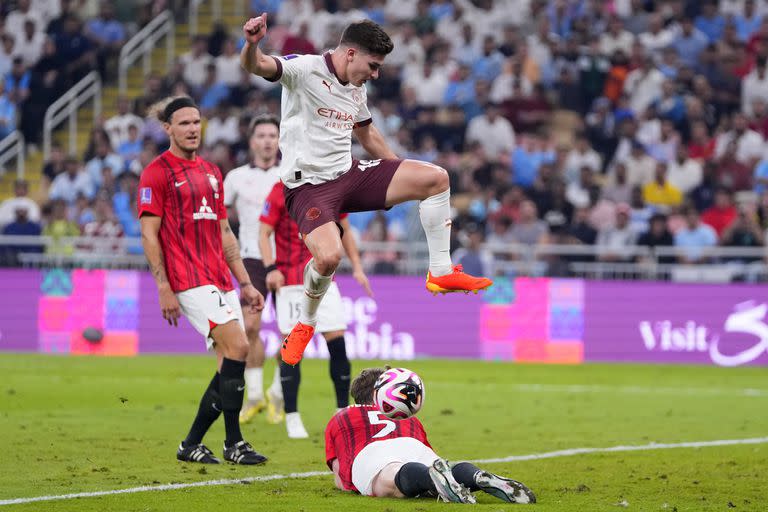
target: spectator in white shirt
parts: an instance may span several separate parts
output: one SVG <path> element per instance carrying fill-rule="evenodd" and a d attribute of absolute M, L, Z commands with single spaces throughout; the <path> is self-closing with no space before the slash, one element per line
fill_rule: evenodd
<path fill-rule="evenodd" d="M 0 229 L 10 223 L 13 222 L 16 216 L 16 210 L 21 208 L 27 210 L 28 219 L 33 222 L 40 222 L 40 209 L 38 204 L 32 199 L 27 196 L 28 192 L 28 181 L 21 179 L 17 179 L 14 183 L 14 190 L 15 196 L 5 200 L 0 204 Z"/>
<path fill-rule="evenodd" d="M 417 101 L 419 105 L 428 106 L 439 106 L 442 102 L 444 94 L 449 82 L 449 77 L 442 69 L 438 69 L 434 67 L 431 61 L 425 60 L 419 69 L 408 68 L 403 83 L 406 87 L 411 87 L 415 92 Z"/>
<path fill-rule="evenodd" d="M 13 36 L 17 41 L 23 39 L 24 31 L 24 24 L 27 19 L 32 19 L 37 30 L 42 32 L 45 26 L 41 14 L 30 9 L 30 0 L 17 0 L 17 9 L 10 12 L 5 19 L 5 32 Z"/>
<path fill-rule="evenodd" d="M 466 133 L 466 143 L 477 142 L 482 146 L 485 153 L 488 158 L 495 161 L 502 154 L 508 154 L 514 149 L 515 143 L 515 133 L 512 125 L 507 119 L 500 115 L 500 111 L 498 105 L 494 103 L 489 103 L 485 105 L 484 113 L 473 118 L 468 125 Z"/>
<path fill-rule="evenodd" d="M 632 55 L 632 48 L 635 38 L 632 33 L 624 29 L 622 20 L 617 17 L 613 17 L 609 23 L 608 32 L 602 35 L 600 42 L 601 52 L 605 55 L 611 56 L 618 50 L 623 51 L 625 55 Z"/>
<path fill-rule="evenodd" d="M 230 87 L 234 87 L 240 82 L 241 72 L 240 56 L 236 49 L 236 45 L 234 40 L 229 37 L 224 43 L 221 55 L 215 58 L 218 79 Z"/>
<path fill-rule="evenodd" d="M 674 30 L 670 28 L 665 28 L 663 24 L 663 20 L 660 13 L 652 13 L 649 18 L 649 30 L 638 35 L 638 40 L 648 53 L 656 55 L 666 48 L 669 47 L 674 40 L 675 36 Z"/>
<path fill-rule="evenodd" d="M 119 148 L 121 144 L 128 140 L 130 126 L 135 126 L 141 134 L 144 124 L 144 119 L 131 112 L 131 104 L 128 98 L 122 96 L 117 98 L 116 104 L 117 114 L 108 119 L 104 124 L 104 128 L 108 135 L 113 149 Z"/>
<path fill-rule="evenodd" d="M 105 140 L 98 138 L 95 141 L 95 156 L 85 164 L 85 171 L 96 189 L 100 188 L 102 184 L 102 179 L 105 168 L 110 168 L 112 176 L 116 178 L 126 170 L 125 164 L 122 158 L 116 154 Z"/>
<path fill-rule="evenodd" d="M 81 166 L 79 162 L 76 158 L 70 157 L 65 160 L 65 171 L 57 176 L 53 181 L 49 190 L 49 200 L 55 200 L 60 199 L 72 205 L 80 195 L 92 200 L 95 195 L 95 188 L 88 175 Z"/>
<path fill-rule="evenodd" d="M 641 67 L 629 73 L 624 84 L 624 91 L 629 97 L 629 103 L 630 107 L 637 116 L 644 113 L 646 109 L 662 92 L 662 85 L 665 80 L 664 76 L 655 66 L 652 57 L 646 56 L 642 61 Z"/>
<path fill-rule="evenodd" d="M 43 31 L 38 30 L 35 26 L 35 22 L 32 18 L 28 18 L 24 24 L 24 30 L 17 40 L 16 49 L 15 54 L 23 59 L 25 65 L 30 68 L 36 64 L 41 57 L 46 37 Z"/>
<path fill-rule="evenodd" d="M 221 103 L 214 111 L 207 123 L 204 135 L 204 145 L 208 148 L 214 147 L 217 143 L 222 142 L 229 144 L 235 143 L 239 137 L 239 121 L 237 117 L 229 112 L 229 105 L 226 103 Z"/>
<path fill-rule="evenodd" d="M 574 148 L 570 150 L 565 160 L 566 180 L 569 182 L 575 180 L 581 168 L 586 167 L 590 169 L 594 172 L 600 172 L 602 169 L 602 157 L 591 147 L 585 134 L 581 133 L 577 135 Z M 574 179 L 568 179 L 568 176 L 572 176 Z"/>
<path fill-rule="evenodd" d="M 208 53 L 207 46 L 207 40 L 205 36 L 199 35 L 194 37 L 191 50 L 179 57 L 184 69 L 183 74 L 183 79 L 189 85 L 193 87 L 200 87 L 205 82 L 207 66 L 213 62 L 213 57 Z"/>
<path fill-rule="evenodd" d="M 631 150 L 629 155 L 624 161 L 627 172 L 627 182 L 632 186 L 638 185 L 642 186 L 653 180 L 655 173 L 656 163 L 654 159 L 648 155 L 643 145 L 636 141 L 631 143 Z"/>
<path fill-rule="evenodd" d="M 694 159 L 688 158 L 688 149 L 684 144 L 680 144 L 677 148 L 676 158 L 669 162 L 668 169 L 667 179 L 669 183 L 678 189 L 685 195 L 690 192 L 701 184 L 703 177 L 703 171 L 701 163 Z"/>
<path fill-rule="evenodd" d="M 764 151 L 764 138 L 757 132 L 748 128 L 748 121 L 745 115 L 739 111 L 733 114 L 731 121 L 732 129 L 718 136 L 716 140 L 715 151 L 715 156 L 719 158 L 724 155 L 730 142 L 736 142 L 736 159 L 743 164 L 752 165 L 762 158 Z"/>
<path fill-rule="evenodd" d="M 631 249 L 635 244 L 637 236 L 636 232 L 632 230 L 629 221 L 630 206 L 623 204 L 619 204 L 616 209 L 616 219 L 615 226 L 611 228 L 600 230 L 598 234 L 596 243 L 598 254 L 598 260 L 605 262 L 614 262 L 629 261 L 632 256 Z"/>
<path fill-rule="evenodd" d="M 768 69 L 766 65 L 766 57 L 762 56 L 758 56 L 755 67 L 744 79 L 741 90 L 742 110 L 748 117 L 752 117 L 754 113 L 753 103 L 756 98 L 764 101 L 768 101 Z"/>

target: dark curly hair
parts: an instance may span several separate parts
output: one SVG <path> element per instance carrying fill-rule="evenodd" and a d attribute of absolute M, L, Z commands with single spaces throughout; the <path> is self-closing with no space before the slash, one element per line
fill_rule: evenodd
<path fill-rule="evenodd" d="M 346 27 L 341 37 L 340 45 L 353 46 L 369 54 L 376 55 L 386 56 L 393 50 L 394 46 L 390 37 L 379 25 L 372 21 L 368 20 L 364 20 L 350 24 Z"/>

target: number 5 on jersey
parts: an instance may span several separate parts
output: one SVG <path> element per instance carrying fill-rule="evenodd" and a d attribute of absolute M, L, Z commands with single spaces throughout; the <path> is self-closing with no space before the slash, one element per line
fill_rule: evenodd
<path fill-rule="evenodd" d="M 395 422 L 382 416 L 378 411 L 368 411 L 368 418 L 370 425 L 384 425 L 381 431 L 372 436 L 372 440 L 373 439 L 381 438 L 386 436 L 394 431 L 396 427 Z"/>

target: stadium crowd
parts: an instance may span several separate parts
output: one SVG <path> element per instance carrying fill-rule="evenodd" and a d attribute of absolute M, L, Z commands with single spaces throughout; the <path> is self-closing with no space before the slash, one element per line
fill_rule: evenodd
<path fill-rule="evenodd" d="M 366 17 L 384 25 L 396 44 L 379 79 L 367 85 L 373 120 L 399 156 L 431 161 L 449 170 L 454 208 L 454 260 L 478 276 L 490 273 L 491 258 L 484 244 L 571 244 L 596 246 L 596 260 L 608 262 L 635 261 L 627 246 L 676 246 L 680 254 L 662 257 L 661 262 L 709 262 L 708 246 L 763 247 L 768 227 L 768 155 L 764 146 L 768 131 L 768 2 L 761 0 L 366 0 L 251 0 L 250 12 L 271 14 L 266 50 L 273 54 L 318 53 L 335 46 L 343 26 Z M 48 201 L 37 214 L 32 207 L 24 219 L 14 219 L 11 207 L 0 205 L 4 232 L 21 233 L 36 231 L 106 237 L 139 236 L 135 197 L 140 170 L 168 146 L 161 124 L 146 117 L 147 107 L 164 96 L 187 94 L 196 99 L 206 117 L 203 156 L 218 165 L 224 174 L 248 161 L 246 134 L 250 118 L 261 113 L 280 114 L 280 86 L 247 74 L 239 65 L 240 28 L 216 24 L 207 35 L 199 35 L 167 74 L 148 76 L 140 98 L 118 100 L 118 114 L 98 124 L 84 155 L 67 155 L 57 146 L 43 171 Z M 39 140 L 39 125 L 24 124 L 26 109 L 40 113 L 53 96 L 48 86 L 60 91 L 86 69 L 98 69 L 111 80 L 107 57 L 130 32 L 109 22 L 112 3 L 101 5 L 83 26 L 70 16 L 79 0 L 62 0 L 60 16 L 49 14 L 47 32 L 14 15 L 57 0 L 22 0 L 6 16 L 0 67 L 5 78 L 0 113 L 8 106 L 22 110 L 20 127 L 29 141 Z M 349 218 L 363 241 L 413 241 L 422 236 L 416 208 L 409 203 L 385 212 L 354 214 Z M 363 256 L 369 272 L 394 272 L 396 252 L 381 251 Z M 11 35 L 43 40 L 37 57 L 14 53 Z M 89 50 L 74 58 L 70 54 L 75 37 Z M 21 76 L 27 76 L 29 98 L 19 96 Z M 14 202 L 26 197 L 25 185 L 20 182 Z M 62 75 L 51 82 L 48 72 Z"/>

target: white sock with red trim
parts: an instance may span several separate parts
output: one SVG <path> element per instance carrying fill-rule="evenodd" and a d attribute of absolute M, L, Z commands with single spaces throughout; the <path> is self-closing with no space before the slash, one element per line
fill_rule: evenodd
<path fill-rule="evenodd" d="M 420 219 L 426 235 L 429 252 L 429 270 L 432 276 L 441 276 L 451 273 L 452 267 L 450 252 L 451 214 L 450 209 L 450 189 L 430 197 L 420 202 L 419 207 Z"/>

